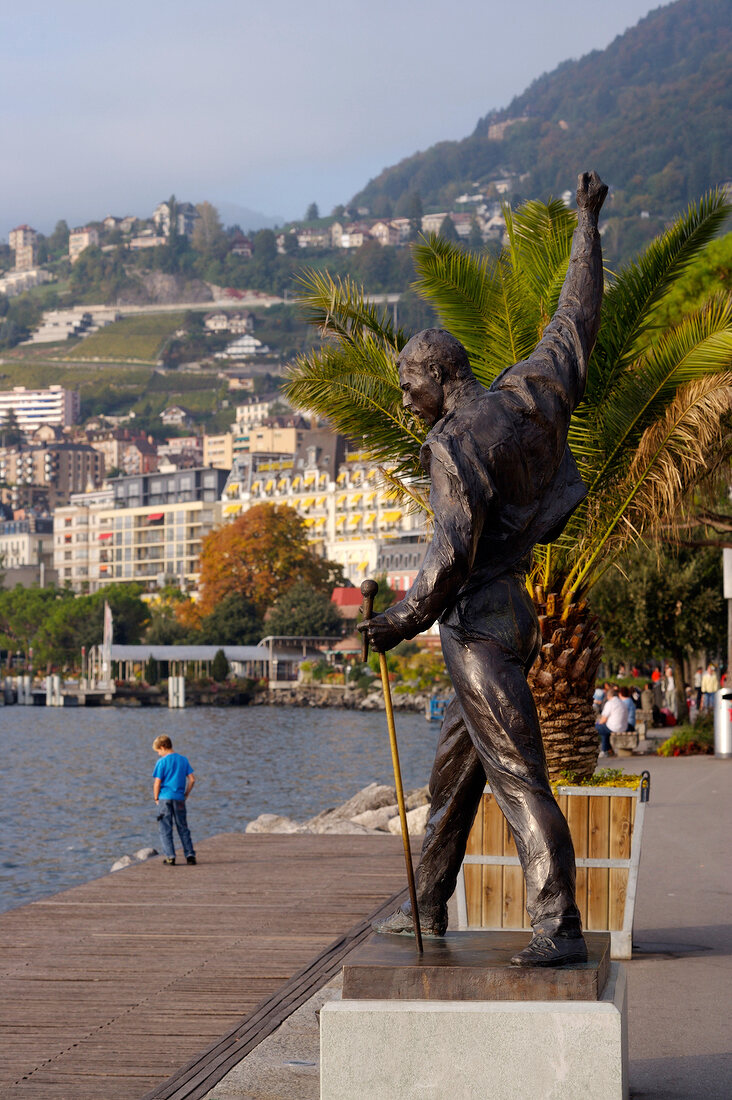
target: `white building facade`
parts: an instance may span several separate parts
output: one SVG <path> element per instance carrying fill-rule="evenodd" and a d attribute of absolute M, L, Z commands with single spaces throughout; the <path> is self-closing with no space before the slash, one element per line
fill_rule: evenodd
<path fill-rule="evenodd" d="M 71 426 L 78 420 L 80 411 L 80 399 L 78 391 L 68 390 L 59 385 L 52 385 L 47 389 L 29 390 L 24 387 L 15 387 L 11 390 L 0 391 L 0 423 L 5 422 L 12 411 L 20 429 L 24 431 L 31 431 L 43 424 L 56 425 L 63 427 Z"/>

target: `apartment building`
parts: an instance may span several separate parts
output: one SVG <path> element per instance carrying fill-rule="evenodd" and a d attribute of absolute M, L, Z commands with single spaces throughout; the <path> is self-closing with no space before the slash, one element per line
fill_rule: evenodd
<path fill-rule="evenodd" d="M 227 476 L 225 470 L 199 469 L 115 479 L 107 495 L 99 499 L 78 497 L 67 507 L 57 509 L 54 515 L 54 564 L 61 584 L 68 584 L 75 590 L 93 591 L 110 582 L 138 582 L 150 590 L 172 578 L 183 587 L 192 588 L 198 581 L 198 565 L 203 538 L 212 530 L 220 514 L 219 498 Z"/>
<path fill-rule="evenodd" d="M 218 435 L 203 435 L 203 465 L 230 471 L 233 465 L 234 453 L 234 433 L 229 432 Z"/>
<path fill-rule="evenodd" d="M 0 449 L 0 480 L 8 484 L 11 503 L 16 507 L 21 505 L 20 492 L 23 487 L 31 486 L 44 488 L 46 492 L 46 507 L 52 509 L 59 504 L 68 503 L 70 495 L 100 484 L 103 479 L 105 470 L 104 457 L 89 445 L 67 442 L 52 442 L 44 445 L 6 448 Z"/>
<path fill-rule="evenodd" d="M 15 271 L 29 271 L 36 267 L 37 237 L 36 231 L 26 224 L 14 228 L 9 235 L 9 245 L 15 256 Z"/>
<path fill-rule="evenodd" d="M 12 412 L 19 428 L 25 432 L 33 431 L 42 424 L 57 425 L 64 427 L 71 426 L 78 420 L 80 411 L 80 400 L 78 391 L 68 390 L 59 385 L 52 385 L 46 389 L 30 390 L 23 386 L 15 387 L 11 390 L 0 391 L 0 424 L 4 423 Z"/>
<path fill-rule="evenodd" d="M 68 254 L 72 263 L 75 262 L 79 255 L 88 248 L 99 244 L 99 234 L 97 229 L 93 227 L 83 227 L 72 230 L 69 236 Z"/>
<path fill-rule="evenodd" d="M 13 570 L 28 566 L 36 566 L 40 564 L 51 564 L 53 539 L 53 518 L 31 516 L 23 519 L 0 521 L 0 559 L 3 565 L 3 570 Z"/>

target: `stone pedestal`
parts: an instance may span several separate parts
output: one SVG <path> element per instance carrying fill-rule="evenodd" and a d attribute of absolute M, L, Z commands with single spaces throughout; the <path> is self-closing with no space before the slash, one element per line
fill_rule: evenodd
<path fill-rule="evenodd" d="M 606 982 L 602 976 L 605 936 L 595 936 L 588 965 L 550 970 L 524 970 L 503 964 L 504 976 L 501 980 L 499 957 L 510 945 L 493 946 L 481 960 L 477 942 L 459 944 L 460 932 L 438 940 L 425 941 L 425 957 L 416 960 L 414 939 L 386 936 L 369 943 L 344 968 L 344 1000 L 331 1002 L 321 1011 L 321 1100 L 486 1100 L 543 1100 L 552 1096 L 565 1100 L 628 1100 L 626 972 L 620 963 L 607 963 Z M 396 955 L 391 977 L 388 963 L 378 957 L 383 948 L 386 957 Z M 450 990 L 463 988 L 462 999 L 443 999 Z M 461 953 L 468 973 L 461 975 L 454 964 Z M 382 988 L 388 995 L 364 997 L 366 991 Z M 482 932 L 474 936 L 506 938 L 505 934 Z M 582 999 L 566 999 L 573 985 Z M 416 991 L 421 974 L 423 994 Z M 485 999 L 473 999 L 480 988 Z M 539 1000 L 531 989 L 544 991 Z M 512 988 L 516 999 L 505 999 Z"/>

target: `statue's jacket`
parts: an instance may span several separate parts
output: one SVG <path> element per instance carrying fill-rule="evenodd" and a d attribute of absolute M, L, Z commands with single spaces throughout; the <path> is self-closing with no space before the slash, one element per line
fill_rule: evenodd
<path fill-rule="evenodd" d="M 430 505 L 434 515 L 434 535 L 417 578 L 404 599 L 387 611 L 387 618 L 405 638 L 412 638 L 439 618 L 441 623 L 458 626 L 479 637 L 490 616 L 491 584 L 504 574 L 525 572 L 534 546 L 555 540 L 587 492 L 567 443 L 570 418 L 584 392 L 587 359 L 595 333 L 589 334 L 575 296 L 568 293 L 531 357 L 505 370 L 487 390 L 474 378 L 467 379 L 451 411 L 431 428 L 419 457 L 431 478 Z"/>

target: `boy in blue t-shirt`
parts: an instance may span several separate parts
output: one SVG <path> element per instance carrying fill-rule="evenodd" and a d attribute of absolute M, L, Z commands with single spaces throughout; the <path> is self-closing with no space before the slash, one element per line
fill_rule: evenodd
<path fill-rule="evenodd" d="M 173 823 L 175 822 L 187 863 L 196 865 L 196 857 L 188 828 L 185 801 L 196 783 L 192 768 L 186 757 L 174 752 L 171 739 L 166 735 L 159 735 L 154 741 L 152 746 L 160 758 L 154 768 L 153 794 L 158 810 L 158 824 L 165 865 L 175 865 L 175 849 L 173 839 Z"/>

